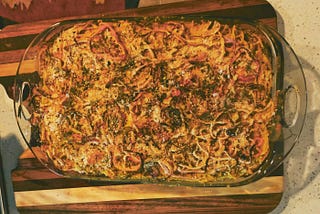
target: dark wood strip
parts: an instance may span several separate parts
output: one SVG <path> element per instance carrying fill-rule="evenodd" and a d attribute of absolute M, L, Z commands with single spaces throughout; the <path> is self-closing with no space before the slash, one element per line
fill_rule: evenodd
<path fill-rule="evenodd" d="M 22 36 L 14 37 L 9 37 L 0 39 L 0 50 L 1 52 L 4 51 L 12 50 L 25 49 L 30 43 L 37 34 L 31 34 Z"/>
<path fill-rule="evenodd" d="M 52 172 L 45 168 L 36 168 L 34 169 L 30 169 L 14 170 L 12 173 L 12 180 L 14 183 L 19 182 L 27 182 L 29 181 L 34 182 L 47 179 L 53 180 L 58 179 L 63 177 Z M 26 187 L 24 188 L 28 188 L 30 187 Z"/>
<path fill-rule="evenodd" d="M 6 91 L 9 98 L 13 98 L 13 90 L 14 80 L 14 76 L 9 76 L 3 77 L 2 78 L 0 74 L 0 84 L 3 85 Z"/>
<path fill-rule="evenodd" d="M 194 13 L 192 14 L 197 15 L 201 15 L 206 16 L 204 15 L 215 17 L 239 18 L 256 20 L 268 18 L 274 18 L 276 14 L 274 12 L 272 9 L 272 6 L 268 4 L 263 4 L 265 5 L 244 6 L 244 7 L 235 8 L 231 8 L 220 10 L 216 10 L 204 12 Z"/>
<path fill-rule="evenodd" d="M 15 24 L 16 24 L 16 22 L 9 19 L 7 19 L 1 16 L 0 19 L 0 29 L 1 29 L 8 25 Z"/>
<path fill-rule="evenodd" d="M 32 178 L 35 180 L 29 180 L 13 181 L 13 185 L 15 192 L 27 191 L 48 190 L 55 190 L 69 188 L 89 187 L 96 186 L 120 185 L 122 185 L 126 183 L 121 183 L 114 181 L 96 181 L 94 180 L 76 179 L 57 177 L 54 177 L 52 174 L 52 178 L 44 179 L 38 179 Z"/>
<path fill-rule="evenodd" d="M 273 194 L 241 195 L 229 196 L 192 197 L 182 198 L 149 199 L 142 200 L 118 201 L 87 203 L 65 204 L 41 206 L 18 207 L 18 209 L 21 214 L 26 213 L 51 213 L 104 213 L 108 212 L 117 213 L 173 213 L 171 212 L 180 213 L 197 213 L 201 212 L 218 213 L 229 213 L 227 214 L 243 213 L 254 214 L 258 212 L 259 214 L 268 213 L 274 209 L 280 201 L 283 193 L 275 193 Z"/>
<path fill-rule="evenodd" d="M 33 157 L 34 158 L 29 158 L 19 159 L 19 164 L 17 169 L 15 170 L 35 170 L 45 168 L 38 159 L 37 159 Z"/>
<path fill-rule="evenodd" d="M 25 49 L 20 49 L 18 50 L 1 51 L 0 54 L 0 65 L 3 64 L 19 62 L 21 59 L 25 51 Z M 1 40 L 0 38 L 0 42 L 1 44 Z M 1 49 L 1 45 L 0 43 L 0 47 Z"/>

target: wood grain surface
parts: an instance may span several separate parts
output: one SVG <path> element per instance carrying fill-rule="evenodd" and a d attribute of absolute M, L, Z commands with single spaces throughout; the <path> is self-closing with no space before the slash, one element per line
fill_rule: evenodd
<path fill-rule="evenodd" d="M 59 0 L 23 0 L 9 1 L 3 0 L 0 6 L 0 12 L 1 16 L 16 22 L 30 22 L 38 20 L 43 20 L 50 19 L 58 17 L 65 17 L 73 15 L 79 15 L 103 13 L 126 8 L 125 7 L 125 0 L 90 0 L 92 1 L 84 0 L 71 1 Z M 6 4 L 3 2 L 11 2 L 11 4 Z"/>
<path fill-rule="evenodd" d="M 30 151 L 26 151 L 20 158 L 18 167 L 12 173 L 12 179 L 15 192 L 16 204 L 20 213 L 77 213 L 81 212 L 88 213 L 106 212 L 125 213 L 166 213 L 170 212 L 187 213 L 203 212 L 218 213 L 267 213 L 274 209 L 281 199 L 283 188 L 283 172 L 281 168 L 269 176 L 248 185 L 237 187 L 210 188 L 204 187 L 171 186 L 151 184 L 121 184 L 114 182 L 107 182 L 65 178 L 61 177 L 51 172 L 38 162 Z M 201 1 L 187 1 L 164 4 L 113 12 L 103 15 L 103 17 L 129 17 L 189 14 L 256 19 L 276 28 L 276 14 L 271 5 L 264 0 L 203 0 Z M 62 19 L 55 19 L 8 26 L 0 32 L 0 77 L 7 78 L 14 76 L 20 59 L 26 47 L 35 36 L 49 26 Z M 90 18 L 91 16 L 81 16 L 81 18 Z M 69 17 L 69 19 L 78 17 Z"/>

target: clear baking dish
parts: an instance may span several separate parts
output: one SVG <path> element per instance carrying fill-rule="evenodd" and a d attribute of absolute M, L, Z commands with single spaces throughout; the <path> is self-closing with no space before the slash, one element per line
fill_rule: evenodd
<path fill-rule="evenodd" d="M 304 123 L 307 100 L 306 84 L 302 68 L 296 55 L 285 39 L 274 30 L 260 23 L 246 20 L 205 17 L 174 17 L 98 19 L 63 21 L 50 27 L 38 35 L 27 48 L 18 67 L 14 89 L 14 109 L 18 125 L 26 143 L 40 162 L 53 172 L 65 177 L 112 181 L 123 183 L 154 183 L 199 186 L 235 186 L 247 184 L 268 175 L 280 166 L 298 141 Z"/>

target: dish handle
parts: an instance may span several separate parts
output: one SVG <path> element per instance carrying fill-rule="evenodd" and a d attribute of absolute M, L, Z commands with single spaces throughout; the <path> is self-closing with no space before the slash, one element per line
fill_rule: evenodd
<path fill-rule="evenodd" d="M 282 142 L 275 142 L 274 147 L 274 156 L 269 164 L 274 165 L 269 169 L 274 169 L 283 163 L 284 159 L 290 154 L 295 145 L 299 142 L 299 138 L 303 129 L 306 115 L 307 105 L 307 91 L 306 82 L 302 66 L 295 52 L 284 38 L 274 29 L 266 26 L 268 34 L 269 32 L 275 40 L 273 44 L 277 44 L 275 51 L 278 59 L 277 62 L 277 74 L 282 81 L 277 82 L 277 89 L 280 89 L 279 100 L 281 108 L 278 109 L 280 117 L 280 128 L 282 129 L 280 139 Z"/>

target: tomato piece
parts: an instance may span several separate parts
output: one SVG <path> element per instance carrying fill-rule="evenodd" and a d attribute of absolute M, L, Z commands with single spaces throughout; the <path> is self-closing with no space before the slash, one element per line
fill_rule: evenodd
<path fill-rule="evenodd" d="M 254 75 L 239 75 L 238 78 L 239 82 L 246 83 L 250 83 L 255 81 L 256 76 Z"/>

